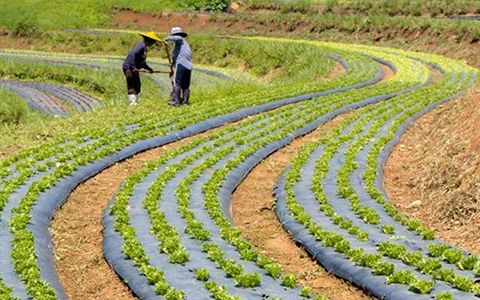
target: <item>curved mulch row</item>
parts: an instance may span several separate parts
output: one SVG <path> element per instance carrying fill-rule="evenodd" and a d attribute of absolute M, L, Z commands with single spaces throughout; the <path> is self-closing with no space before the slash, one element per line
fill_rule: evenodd
<path fill-rule="evenodd" d="M 249 241 L 265 255 L 274 259 L 281 264 L 285 271 L 297 275 L 302 284 L 311 287 L 313 292 L 324 294 L 330 299 L 371 299 L 363 291 L 328 273 L 316 262 L 310 258 L 306 251 L 295 243 L 290 236 L 282 227 L 273 209 L 274 199 L 272 191 L 277 179 L 291 160 L 298 152 L 303 143 L 315 140 L 326 133 L 329 129 L 339 123 L 346 116 L 341 116 L 322 126 L 310 134 L 295 140 L 289 145 L 274 153 L 253 169 L 236 190 L 232 196 L 232 214 L 235 225 Z"/>
<path fill-rule="evenodd" d="M 135 299 L 127 287 L 110 267 L 103 256 L 102 234 L 103 226 L 101 220 L 109 201 L 116 192 L 122 181 L 135 172 L 141 169 L 143 163 L 150 161 L 169 150 L 184 144 L 189 140 L 187 139 L 165 146 L 141 153 L 125 161 L 114 165 L 79 186 L 70 196 L 66 203 L 56 214 L 51 227 L 56 259 L 56 268 L 63 286 L 70 299 L 113 299 L 118 300 Z"/>

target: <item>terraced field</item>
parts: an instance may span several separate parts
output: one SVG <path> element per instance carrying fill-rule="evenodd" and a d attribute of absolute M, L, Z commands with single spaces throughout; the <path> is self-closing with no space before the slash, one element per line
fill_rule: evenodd
<path fill-rule="evenodd" d="M 252 169 L 271 154 L 336 117 L 348 113 L 344 121 L 315 142 L 305 144 L 280 177 L 274 191 L 276 199 L 275 211 L 285 230 L 321 265 L 330 272 L 362 288 L 375 297 L 390 299 L 457 299 L 480 297 L 480 263 L 479 258 L 444 243 L 418 221 L 406 218 L 390 203 L 382 187 L 383 165 L 399 137 L 414 120 L 434 107 L 463 93 L 477 81 L 478 71 L 464 63 L 433 55 L 384 48 L 308 41 L 259 38 L 243 38 L 251 41 L 285 43 L 292 47 L 307 46 L 318 50 L 318 64 L 341 65 L 344 69 L 342 76 L 320 81 L 287 83 L 273 88 L 267 85 L 227 95 L 213 95 L 184 109 L 163 114 L 155 112 L 124 119 L 113 127 L 81 130 L 12 155 L 0 161 L 0 299 L 67 299 L 66 294 L 56 274 L 49 227 L 52 216 L 78 185 L 105 169 L 140 152 L 189 137 L 192 141 L 169 151 L 144 165 L 140 171 L 129 175 L 112 200 L 104 216 L 104 251 L 107 261 L 138 298 L 145 299 L 292 299 L 313 297 L 323 299 L 324 295 L 312 295 L 309 286 L 299 286 L 297 275 L 285 273 L 281 264 L 257 250 L 232 223 L 230 196 Z M 0 71 L 10 70 L 12 63 L 26 74 L 16 74 L 15 80 L 28 79 L 36 83 L 10 80 L 3 84 L 15 86 L 20 93 L 34 89 L 60 96 L 72 90 L 41 82 L 43 71 L 53 68 L 68 78 L 76 78 L 78 85 L 100 91 L 119 62 L 117 57 L 73 56 L 33 52 L 1 51 Z M 199 82 L 214 88 L 247 80 L 241 74 L 202 66 L 197 72 Z M 151 81 L 160 90 L 167 91 L 170 81 L 152 76 Z M 90 80 L 86 74 L 93 71 L 101 74 Z M 155 67 L 161 68 L 162 61 L 156 61 Z"/>
<path fill-rule="evenodd" d="M 69 106 L 74 110 L 82 112 L 95 109 L 102 105 L 100 101 L 94 98 L 65 85 L 69 79 L 61 79 L 62 84 L 9 80 L 0 81 L 0 87 L 8 89 L 24 98 L 32 108 L 47 114 L 60 115 L 67 115 Z M 93 69 L 99 71 L 104 71 L 106 74 L 113 73 L 114 70 L 118 70 L 123 58 L 121 57 L 75 56 L 64 54 L 55 54 L 40 52 L 30 52 L 10 50 L 0 50 L 0 58 L 6 64 L 13 64 L 24 63 L 27 67 L 34 63 L 34 66 L 42 66 L 46 65 L 55 66 L 70 66 L 80 68 L 87 71 Z M 192 81 L 193 86 L 201 84 L 205 88 L 210 88 L 216 86 L 220 81 L 223 85 L 228 80 L 232 81 L 235 77 L 231 74 L 226 74 L 214 69 L 208 69 L 200 67 L 198 70 L 198 75 Z M 168 95 L 168 91 L 171 85 L 170 81 L 167 77 L 156 74 L 150 75 L 145 75 L 145 77 L 163 90 L 162 96 Z M 168 65 L 164 62 L 152 62 L 152 67 L 166 70 Z M 27 74 L 20 74 L 15 75 L 21 79 L 32 75 Z M 75 71 L 67 71 L 68 74 Z"/>

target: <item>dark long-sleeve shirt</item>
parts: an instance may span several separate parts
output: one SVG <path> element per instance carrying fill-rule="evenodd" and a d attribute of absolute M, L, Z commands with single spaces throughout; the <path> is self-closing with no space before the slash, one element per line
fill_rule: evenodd
<path fill-rule="evenodd" d="M 125 60 L 123 64 L 123 69 L 126 70 L 141 69 L 143 68 L 147 70 L 153 70 L 146 63 L 147 51 L 147 47 L 144 42 L 140 42 L 132 48 Z"/>
<path fill-rule="evenodd" d="M 175 67 L 179 64 L 189 70 L 192 70 L 192 54 L 191 49 L 187 41 L 183 37 L 176 35 L 169 35 L 166 39 L 167 41 L 171 41 L 175 44 L 172 56 L 172 62 Z"/>

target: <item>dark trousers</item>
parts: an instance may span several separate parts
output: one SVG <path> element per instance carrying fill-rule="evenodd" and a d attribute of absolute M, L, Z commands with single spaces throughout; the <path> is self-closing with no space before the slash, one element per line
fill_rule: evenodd
<path fill-rule="evenodd" d="M 189 104 L 190 92 L 191 72 L 192 71 L 179 64 L 176 68 L 175 73 L 175 84 L 172 90 L 171 97 L 171 104 L 176 105 L 185 104 Z"/>
<path fill-rule="evenodd" d="M 189 70 L 183 66 L 184 65 L 178 64 L 175 73 L 175 85 L 180 86 L 182 90 L 188 89 L 190 88 L 191 76 L 191 70 Z"/>
<path fill-rule="evenodd" d="M 134 94 L 136 95 L 140 93 L 141 89 L 141 83 L 139 73 L 131 70 L 123 70 L 126 79 L 128 94 Z"/>

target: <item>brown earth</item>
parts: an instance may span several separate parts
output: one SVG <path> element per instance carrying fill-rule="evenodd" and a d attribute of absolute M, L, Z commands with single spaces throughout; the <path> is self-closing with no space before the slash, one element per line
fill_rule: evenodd
<path fill-rule="evenodd" d="M 235 225 L 250 242 L 259 249 L 261 253 L 279 262 L 283 267 L 285 272 L 295 274 L 302 284 L 312 288 L 312 292 L 324 294 L 330 299 L 344 300 L 349 299 L 371 299 L 364 292 L 327 272 L 316 262 L 312 260 L 306 251 L 292 240 L 290 235 L 282 228 L 273 208 L 275 200 L 272 194 L 273 187 L 282 172 L 305 143 L 312 142 L 325 135 L 328 131 L 343 120 L 347 115 L 343 115 L 320 127 L 313 132 L 301 138 L 295 140 L 290 144 L 271 155 L 253 169 L 232 195 L 232 214 Z"/>
<path fill-rule="evenodd" d="M 399 144 L 392 153 L 386 165 L 384 178 L 386 190 L 394 203 L 408 216 L 418 218 L 431 228 L 444 240 L 476 254 L 480 256 L 480 138 L 479 134 L 480 130 L 480 84 L 476 84 L 466 95 L 442 105 L 433 111 L 418 119 L 401 139 Z"/>
<path fill-rule="evenodd" d="M 180 13 L 166 12 L 157 14 L 141 13 L 135 12 L 128 10 L 122 10 L 117 13 L 110 25 L 114 27 L 142 28 L 165 32 L 170 32 L 172 27 L 179 26 L 189 31 L 201 31 L 207 29 L 211 29 L 213 25 L 217 28 L 218 24 L 210 19 L 210 15 L 206 13 Z"/>
<path fill-rule="evenodd" d="M 388 66 L 384 64 L 379 64 L 381 67 L 384 73 L 384 74 L 380 82 L 385 82 L 390 80 L 395 74 L 395 72 Z"/>

